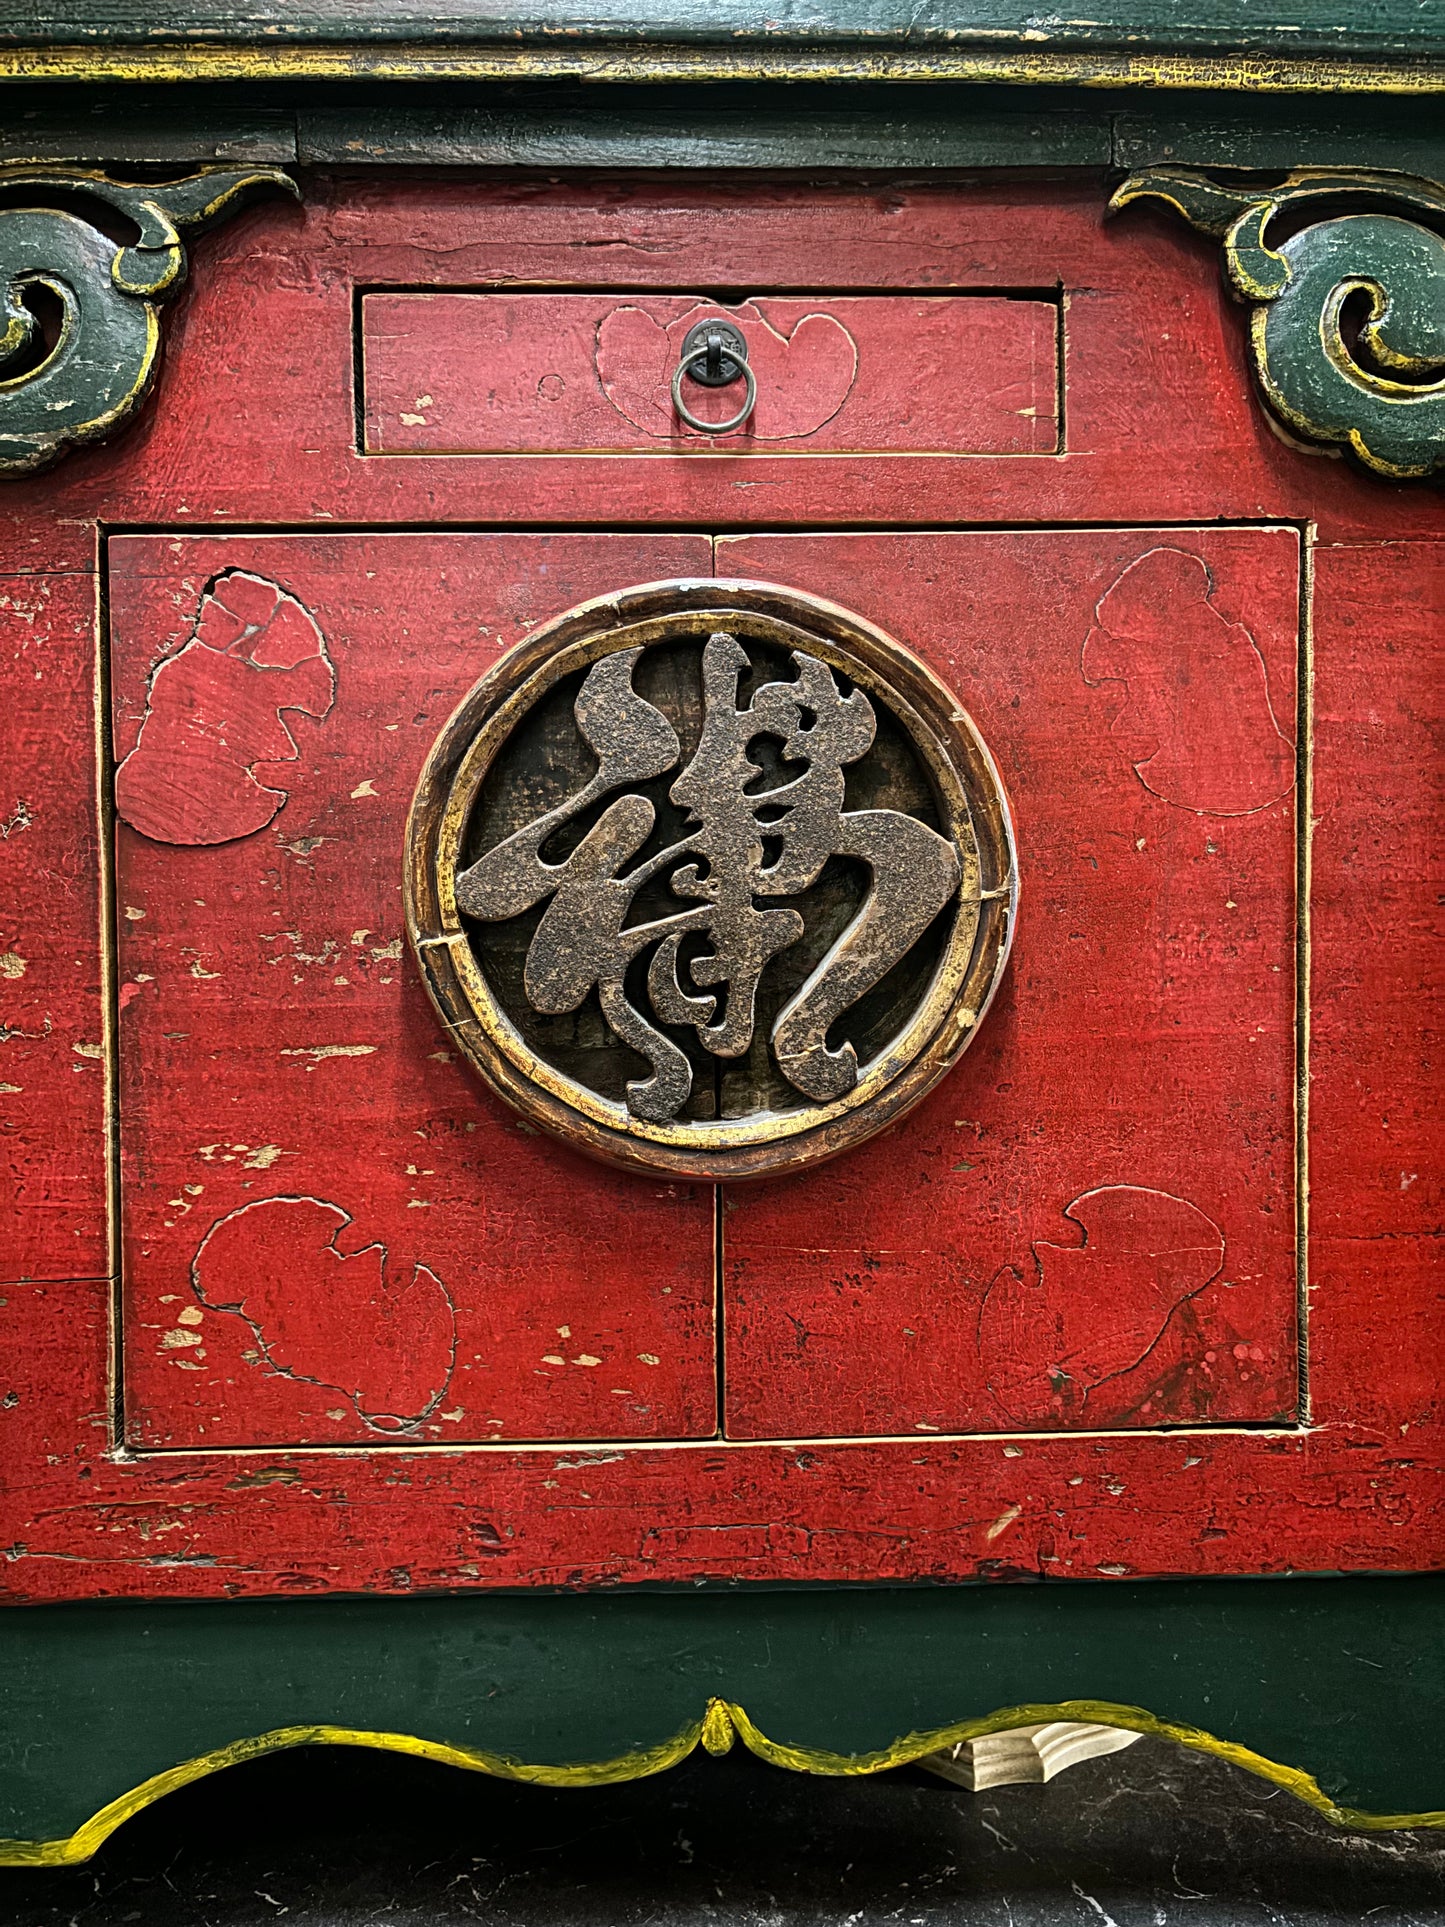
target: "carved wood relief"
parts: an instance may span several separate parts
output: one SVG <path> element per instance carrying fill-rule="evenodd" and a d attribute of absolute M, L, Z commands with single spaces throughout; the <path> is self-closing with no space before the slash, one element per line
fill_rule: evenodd
<path fill-rule="evenodd" d="M 0 287 L 4 300 L 0 338 L 0 480 L 48 466 L 74 446 L 107 439 L 125 425 L 147 398 L 159 364 L 162 330 L 156 305 L 171 299 L 186 280 L 189 262 L 182 236 L 198 234 L 234 213 L 248 199 L 272 189 L 298 194 L 291 177 L 278 168 L 206 169 L 171 183 L 120 183 L 93 169 L 0 167 Z M 135 240 L 118 243 L 108 232 L 116 220 L 134 230 Z M 44 322 L 45 296 L 54 304 L 53 327 Z"/>
<path fill-rule="evenodd" d="M 1110 201 L 1111 213 L 1140 200 L 1159 199 L 1222 244 L 1230 291 L 1250 308 L 1250 342 L 1259 388 L 1275 419 L 1307 445 L 1344 445 L 1371 471 L 1398 481 L 1430 476 L 1445 462 L 1445 190 L 1435 181 L 1368 170 L 1299 169 L 1280 184 L 1220 183 L 1193 169 L 1156 167 L 1129 176 Z"/>
<path fill-rule="evenodd" d="M 619 1162 L 692 1174 L 749 1176 L 839 1152 L 899 1116 L 934 1084 L 974 1036 L 1006 961 L 1016 878 L 1008 811 L 989 753 L 956 701 L 913 658 L 869 625 L 813 598 L 755 583 L 683 581 L 621 592 L 551 623 L 479 684 L 442 736 L 421 778 L 410 829 L 409 932 L 445 1025 L 486 1079 L 535 1121 Z"/>

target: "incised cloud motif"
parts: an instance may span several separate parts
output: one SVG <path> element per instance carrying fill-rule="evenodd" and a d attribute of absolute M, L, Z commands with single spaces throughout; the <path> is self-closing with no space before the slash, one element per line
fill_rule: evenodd
<path fill-rule="evenodd" d="M 370 1431 L 411 1432 L 436 1411 L 446 1394 L 455 1364 L 456 1332 L 453 1302 L 443 1282 L 427 1266 L 416 1264 L 410 1278 L 393 1276 L 385 1245 L 374 1242 L 344 1250 L 342 1239 L 353 1218 L 337 1204 L 306 1195 L 258 1199 L 219 1219 L 204 1237 L 191 1266 L 191 1288 L 203 1309 L 240 1317 L 252 1330 L 259 1362 L 271 1372 L 343 1397 Z"/>
<path fill-rule="evenodd" d="M 317 622 L 294 596 L 266 579 L 238 570 L 222 574 L 202 597 L 194 633 L 181 650 L 162 661 L 152 675 L 147 708 L 135 746 L 115 772 L 116 814 L 152 840 L 182 845 L 212 845 L 247 836 L 266 826 L 284 806 L 288 792 L 262 782 L 257 768 L 296 760 L 298 748 L 283 718 L 289 710 L 321 720 L 329 713 L 335 693 L 335 673 Z"/>

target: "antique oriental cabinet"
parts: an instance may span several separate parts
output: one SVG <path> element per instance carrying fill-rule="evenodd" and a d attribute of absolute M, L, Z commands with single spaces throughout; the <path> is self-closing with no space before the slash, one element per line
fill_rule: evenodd
<path fill-rule="evenodd" d="M 784 1767 L 859 1774 L 1040 1721 L 1165 1733 L 1244 1762 L 1351 1825 L 1440 1824 L 1442 1425 L 1434 1038 L 1445 273 L 1438 52 L 1399 9 L 1155 9 L 1070 28 L 997 6 L 838 8 L 805 26 L 611 12 L 591 23 L 388 9 L 82 5 L 5 28 L 0 369 L 0 1057 L 3 1571 L 0 1859 L 72 1862 L 166 1789 L 260 1750 L 325 1741 L 389 1746 L 508 1776 L 586 1787 L 741 1742 Z"/>

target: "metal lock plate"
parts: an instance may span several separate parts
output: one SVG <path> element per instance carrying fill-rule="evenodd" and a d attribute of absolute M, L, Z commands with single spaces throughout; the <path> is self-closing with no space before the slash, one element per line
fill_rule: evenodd
<path fill-rule="evenodd" d="M 712 317 L 696 324 L 685 337 L 680 359 L 685 366 L 687 378 L 705 387 L 726 387 L 743 377 L 742 364 L 749 359 L 746 340 L 739 327 L 717 317 Z M 702 352 L 710 348 L 714 337 L 721 352 L 704 356 Z"/>

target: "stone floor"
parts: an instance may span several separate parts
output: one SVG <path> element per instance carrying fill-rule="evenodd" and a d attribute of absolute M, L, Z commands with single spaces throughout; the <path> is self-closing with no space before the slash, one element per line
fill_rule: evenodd
<path fill-rule="evenodd" d="M 1293 1799 L 1235 1768 L 1147 1739 L 1125 1753 L 1072 1768 L 1047 1787 L 1010 1787 L 973 1797 L 911 1769 L 857 1782 L 805 1778 L 767 1767 L 738 1750 L 721 1761 L 698 1756 L 663 1777 L 609 1789 L 568 1792 L 513 1786 L 402 1758 L 334 1748 L 281 1755 L 231 1770 L 170 1797 L 122 1828 L 87 1868 L 52 1872 L 0 1872 L 0 1922 L 6 1927 L 270 1927 L 465 1927 L 702 1927 L 1128 1927 L 1445 1927 L 1445 1834 L 1343 1835 Z"/>

